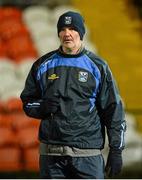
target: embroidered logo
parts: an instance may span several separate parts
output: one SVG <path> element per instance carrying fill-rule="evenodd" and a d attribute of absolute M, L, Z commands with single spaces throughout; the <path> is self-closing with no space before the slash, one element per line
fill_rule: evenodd
<path fill-rule="evenodd" d="M 66 16 L 64 20 L 66 21 L 64 23 L 67 25 L 71 24 L 72 20 L 72 17 L 68 16 Z"/>
<path fill-rule="evenodd" d="M 54 80 L 59 78 L 60 77 L 55 74 L 53 74 L 48 77 L 49 80 Z"/>
<path fill-rule="evenodd" d="M 88 72 L 86 72 L 80 71 L 78 76 L 78 80 L 81 82 L 87 82 L 88 78 Z"/>

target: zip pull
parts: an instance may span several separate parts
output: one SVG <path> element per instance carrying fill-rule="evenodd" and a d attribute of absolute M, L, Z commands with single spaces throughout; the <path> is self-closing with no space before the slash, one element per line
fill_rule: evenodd
<path fill-rule="evenodd" d="M 52 112 L 51 114 L 51 118 L 53 121 L 54 117 L 54 114 Z"/>

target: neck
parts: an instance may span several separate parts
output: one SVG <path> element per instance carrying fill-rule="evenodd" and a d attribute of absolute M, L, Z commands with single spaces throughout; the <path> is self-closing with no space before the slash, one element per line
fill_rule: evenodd
<path fill-rule="evenodd" d="M 70 48 L 62 47 L 62 51 L 66 54 L 78 54 L 82 49 L 82 44 L 79 44 L 81 45 L 77 48 Z"/>

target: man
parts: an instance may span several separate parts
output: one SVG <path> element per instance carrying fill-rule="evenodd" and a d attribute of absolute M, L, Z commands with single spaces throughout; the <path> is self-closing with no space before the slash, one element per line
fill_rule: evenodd
<path fill-rule="evenodd" d="M 105 139 L 105 130 L 106 128 L 109 142 L 109 154 L 105 170 L 110 177 L 116 175 L 121 171 L 122 165 L 122 151 L 124 148 L 124 139 L 125 125 L 123 105 L 121 99 L 111 72 L 107 63 L 101 59 L 101 58 L 84 48 L 82 43 L 85 32 L 84 20 L 79 13 L 69 11 L 60 16 L 57 25 L 58 34 L 61 44 L 61 46 L 56 50 L 46 54 L 37 60 L 33 65 L 26 80 L 25 87 L 21 95 L 24 110 L 27 115 L 35 118 L 42 119 L 40 125 L 39 131 L 40 149 L 40 172 L 41 178 L 71 178 L 90 179 L 95 178 L 100 179 L 104 179 L 104 160 L 101 151 L 104 147 Z"/>

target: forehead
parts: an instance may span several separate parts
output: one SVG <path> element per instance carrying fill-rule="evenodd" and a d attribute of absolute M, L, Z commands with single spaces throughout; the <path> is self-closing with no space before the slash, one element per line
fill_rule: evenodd
<path fill-rule="evenodd" d="M 61 33 L 65 33 L 67 31 L 71 31 L 69 32 L 75 34 L 79 36 L 79 34 L 77 30 L 76 31 L 75 27 L 71 26 L 65 26 L 63 27 L 62 27 L 59 33 L 60 34 Z"/>

